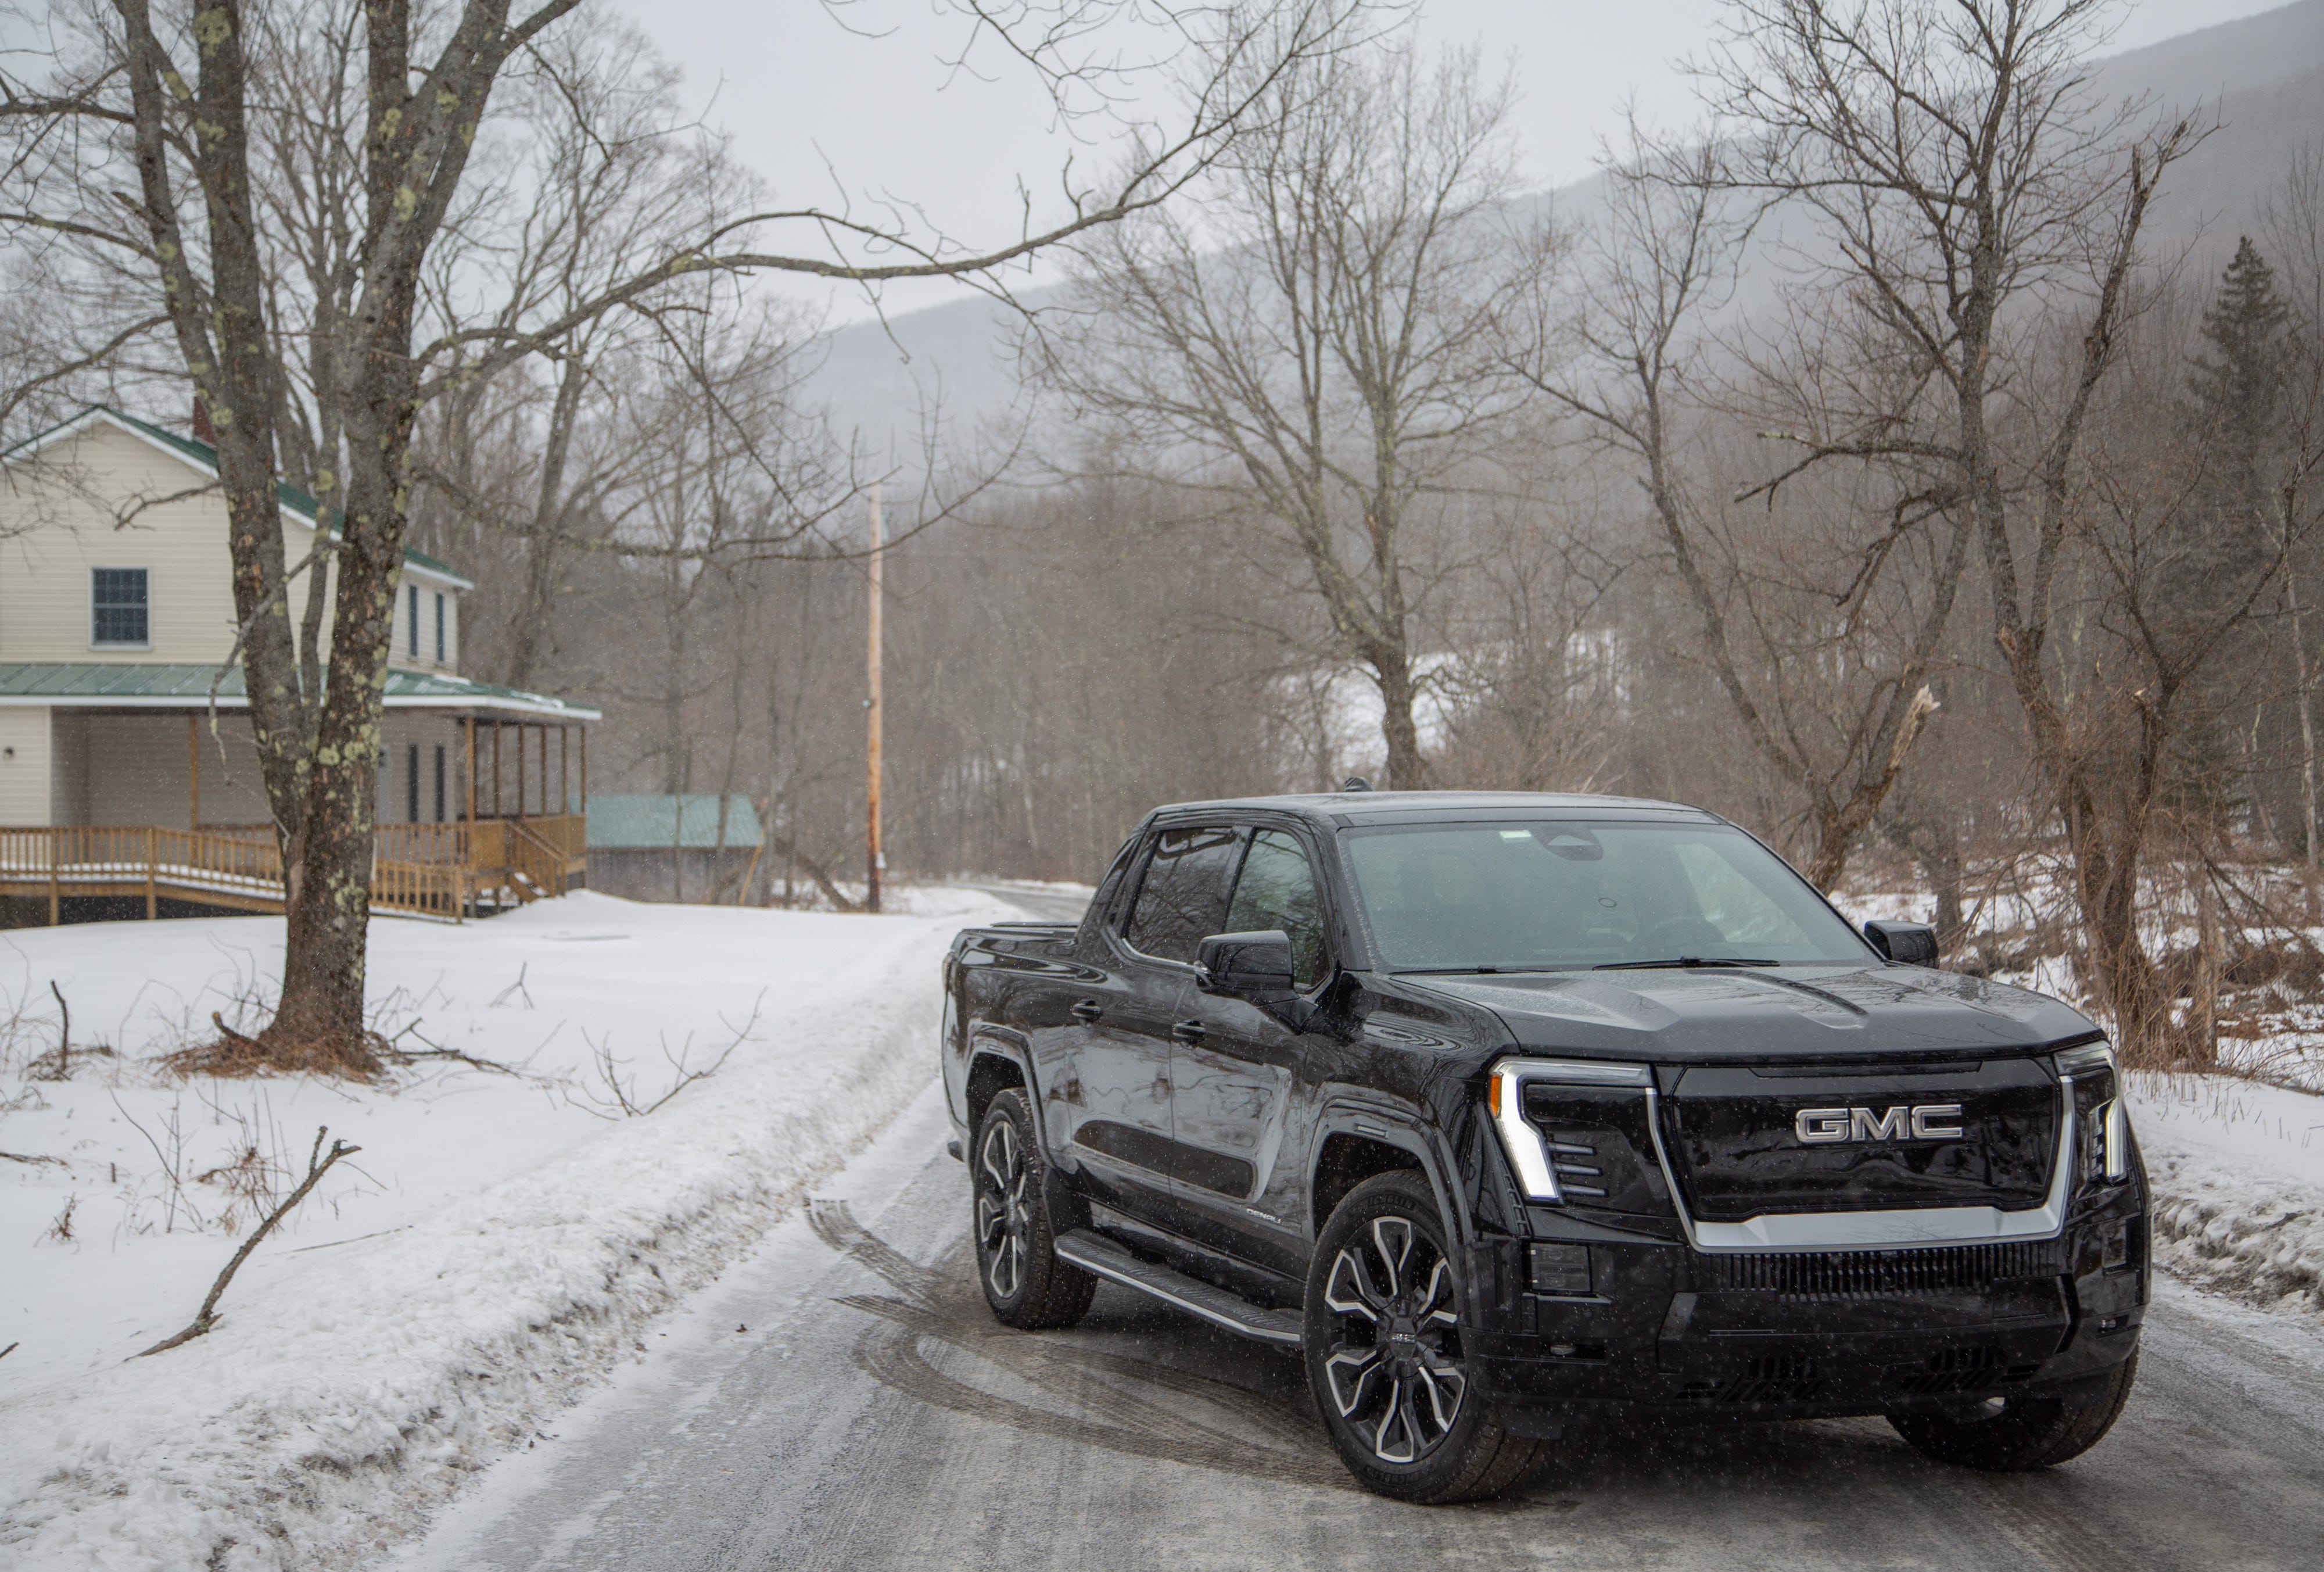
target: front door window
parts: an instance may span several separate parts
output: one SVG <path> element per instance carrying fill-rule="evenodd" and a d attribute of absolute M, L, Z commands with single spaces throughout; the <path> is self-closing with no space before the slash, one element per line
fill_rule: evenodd
<path fill-rule="evenodd" d="M 1130 947 L 1144 956 L 1193 965 L 1202 939 L 1222 931 L 1244 832 L 1226 827 L 1165 829 L 1157 838 L 1129 920 L 1125 937 Z"/>

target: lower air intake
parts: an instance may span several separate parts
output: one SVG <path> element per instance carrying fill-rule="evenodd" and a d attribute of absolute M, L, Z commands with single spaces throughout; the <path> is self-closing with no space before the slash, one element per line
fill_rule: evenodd
<path fill-rule="evenodd" d="M 1849 1299 L 1978 1290 L 2000 1282 L 2062 1275 L 2067 1271 L 2062 1248 L 2056 1241 L 1873 1252 L 1722 1255 L 1711 1258 L 1713 1278 L 1720 1288 L 1809 1299 Z"/>

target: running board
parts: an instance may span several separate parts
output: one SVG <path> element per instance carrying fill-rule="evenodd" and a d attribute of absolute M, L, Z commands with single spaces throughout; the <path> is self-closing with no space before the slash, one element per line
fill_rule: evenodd
<path fill-rule="evenodd" d="M 1102 1234 L 1087 1228 L 1069 1231 L 1054 1240 L 1056 1256 L 1105 1279 L 1132 1288 L 1239 1335 L 1279 1345 L 1296 1346 L 1303 1342 L 1302 1318 L 1295 1311 L 1260 1308 L 1225 1290 L 1170 1268 L 1142 1260 Z"/>

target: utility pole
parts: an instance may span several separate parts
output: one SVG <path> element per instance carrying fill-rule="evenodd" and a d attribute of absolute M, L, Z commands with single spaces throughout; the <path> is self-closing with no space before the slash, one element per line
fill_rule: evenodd
<path fill-rule="evenodd" d="M 880 482 L 873 481 L 869 493 L 869 526 L 871 543 L 869 562 L 868 668 L 867 879 L 866 911 L 879 913 L 884 859 L 881 845 L 882 706 L 882 578 L 884 542 Z"/>

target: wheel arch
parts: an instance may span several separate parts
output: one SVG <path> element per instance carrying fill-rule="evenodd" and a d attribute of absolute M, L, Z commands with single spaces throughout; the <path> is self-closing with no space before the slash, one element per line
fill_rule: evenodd
<path fill-rule="evenodd" d="M 1465 1244 L 1472 1231 L 1448 1183 L 1448 1166 L 1434 1141 L 1408 1116 L 1359 1104 L 1336 1103 L 1324 1109 L 1307 1179 L 1311 1238 L 1317 1235 L 1332 1209 L 1350 1190 L 1375 1174 L 1397 1170 L 1416 1170 L 1427 1180 L 1451 1238 Z"/>
<path fill-rule="evenodd" d="M 1012 1035 L 988 1028 L 976 1031 L 970 1040 L 968 1073 L 964 1091 L 967 1129 L 973 1137 L 995 1094 L 1012 1086 L 1024 1091 L 1038 1132 L 1041 1124 L 1039 1105 L 1024 1045 Z"/>

